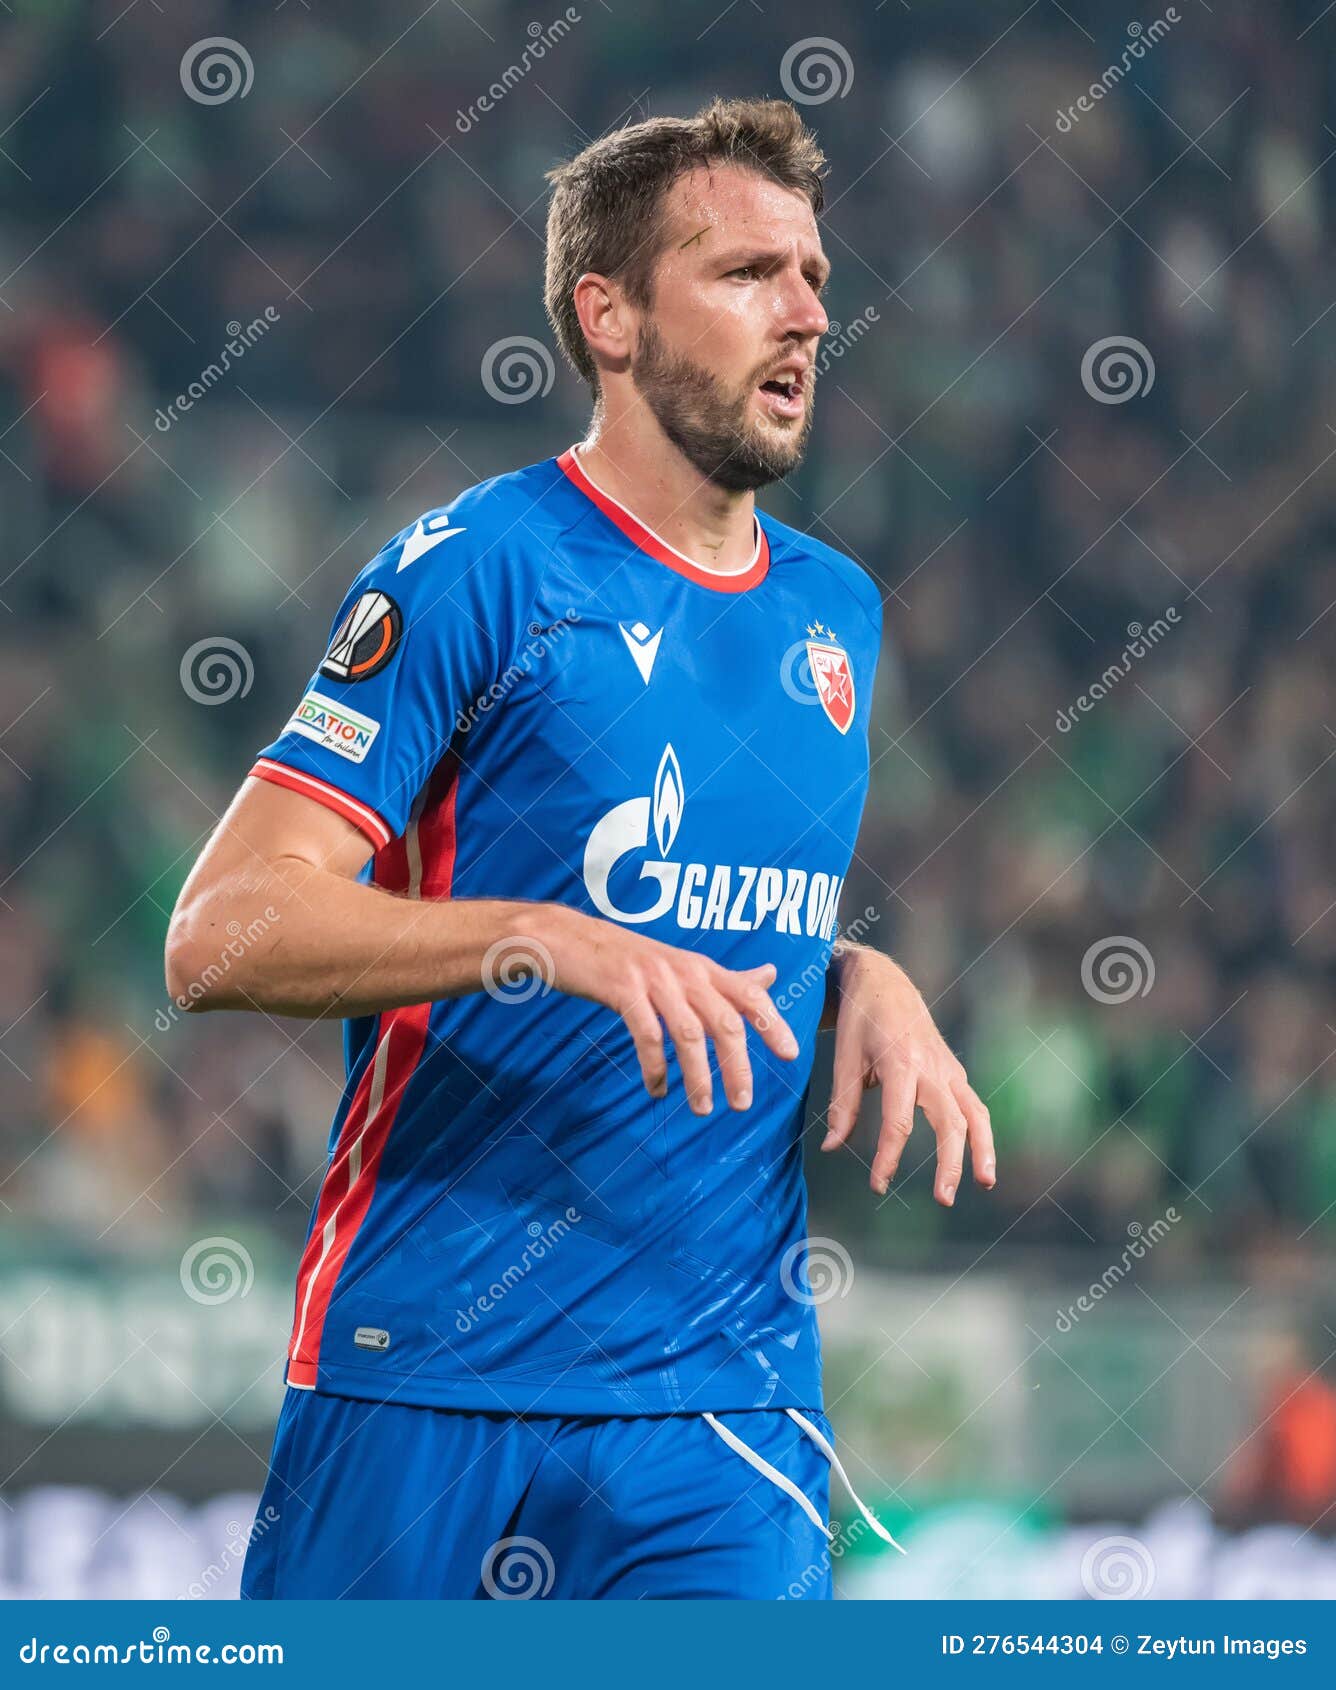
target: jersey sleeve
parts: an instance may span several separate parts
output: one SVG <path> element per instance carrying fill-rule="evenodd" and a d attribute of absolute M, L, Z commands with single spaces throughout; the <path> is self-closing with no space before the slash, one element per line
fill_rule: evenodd
<path fill-rule="evenodd" d="M 534 585 L 514 554 L 463 527 L 452 527 L 449 512 L 432 512 L 392 539 L 354 581 L 336 616 L 324 656 L 279 736 L 260 752 L 250 774 L 317 800 L 355 824 L 378 850 L 405 830 L 414 801 L 458 731 L 468 722 L 470 706 L 500 677 L 518 640 Z"/>

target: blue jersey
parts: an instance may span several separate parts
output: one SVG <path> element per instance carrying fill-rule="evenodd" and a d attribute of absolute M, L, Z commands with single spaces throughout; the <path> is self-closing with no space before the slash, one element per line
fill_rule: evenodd
<path fill-rule="evenodd" d="M 352 584 L 310 688 L 253 773 L 328 805 L 360 827 L 375 848 L 365 876 L 408 899 L 495 898 L 559 902 L 737 969 L 775 964 L 774 997 L 800 1044 L 796 1062 L 777 1060 L 749 1029 L 755 1100 L 745 1113 L 729 1109 L 716 1068 L 712 1113 L 691 1113 L 669 1043 L 669 1095 L 656 1101 L 644 1090 L 631 1036 L 615 1012 L 552 989 L 550 960 L 535 939 L 495 948 L 484 965 L 486 990 L 347 1022 L 347 1079 L 298 1276 L 288 1383 L 336 1394 L 463 1409 L 587 1416 L 821 1406 L 819 1340 L 804 1268 L 806 1209 L 801 1150 L 806 1097 L 840 895 L 860 821 L 868 775 L 867 722 L 880 634 L 879 591 L 854 562 L 820 542 L 760 515 L 752 565 L 742 574 L 709 573 L 674 551 L 592 483 L 570 453 L 477 486 L 394 537 Z"/>

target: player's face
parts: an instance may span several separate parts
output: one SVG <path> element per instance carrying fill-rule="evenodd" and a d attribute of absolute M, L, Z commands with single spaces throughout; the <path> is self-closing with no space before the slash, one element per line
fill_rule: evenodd
<path fill-rule="evenodd" d="M 668 192 L 665 245 L 654 274 L 652 302 L 641 323 L 630 375 L 666 434 L 700 472 L 722 488 L 748 491 L 782 478 L 800 463 L 812 421 L 816 349 L 829 323 L 818 297 L 829 271 L 807 197 L 742 169 L 724 167 L 685 176 Z"/>

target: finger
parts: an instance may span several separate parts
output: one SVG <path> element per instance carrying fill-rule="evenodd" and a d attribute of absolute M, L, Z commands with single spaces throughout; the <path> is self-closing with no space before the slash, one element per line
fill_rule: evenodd
<path fill-rule="evenodd" d="M 746 1024 L 740 1012 L 721 994 L 712 990 L 707 995 L 694 999 L 694 1006 L 704 1025 L 708 1038 L 713 1041 L 718 1065 L 728 1103 L 734 1110 L 745 1110 L 751 1106 L 753 1094 L 753 1076 L 746 1041 Z"/>
<path fill-rule="evenodd" d="M 661 1022 L 652 1007 L 647 994 L 641 994 L 622 1013 L 622 1018 L 632 1036 L 644 1084 L 650 1095 L 656 1098 L 665 1097 L 667 1089 L 667 1065 Z"/>
<path fill-rule="evenodd" d="M 713 1107 L 713 1090 L 708 1057 L 708 1044 L 704 1025 L 678 985 L 674 982 L 661 989 L 657 1008 L 666 1025 L 674 1046 L 690 1108 L 697 1115 L 707 1115 Z"/>
<path fill-rule="evenodd" d="M 919 1084 L 919 1101 L 937 1137 L 937 1165 L 933 1197 L 944 1206 L 952 1206 L 961 1180 L 967 1131 L 966 1118 L 951 1092 L 945 1086 L 926 1080 Z"/>
<path fill-rule="evenodd" d="M 827 1133 L 821 1145 L 822 1151 L 832 1151 L 846 1143 L 857 1121 L 864 1090 L 864 1072 L 855 1031 L 845 1019 L 837 1022 L 830 1105 L 827 1111 Z"/>
<path fill-rule="evenodd" d="M 882 1079 L 882 1120 L 877 1147 L 872 1164 L 870 1182 L 873 1190 L 879 1195 L 885 1195 L 899 1165 L 904 1146 L 912 1132 L 917 1084 L 917 1072 L 905 1065 L 899 1065 L 888 1072 Z"/>
<path fill-rule="evenodd" d="M 990 1190 L 996 1183 L 996 1156 L 989 1111 L 966 1081 L 961 1081 L 954 1093 L 966 1119 L 971 1166 L 974 1182 Z"/>
<path fill-rule="evenodd" d="M 773 965 L 767 964 L 754 969 L 742 971 L 720 970 L 715 984 L 755 1029 L 769 1049 L 782 1060 L 789 1061 L 795 1059 L 799 1051 L 798 1041 L 771 998 L 767 987 L 774 983 L 775 973 Z"/>

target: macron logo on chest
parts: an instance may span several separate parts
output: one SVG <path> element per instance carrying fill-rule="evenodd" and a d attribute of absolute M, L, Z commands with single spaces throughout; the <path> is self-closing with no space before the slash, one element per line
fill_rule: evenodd
<path fill-rule="evenodd" d="M 653 668 L 663 633 L 662 627 L 652 632 L 644 622 L 639 620 L 633 623 L 619 622 L 618 626 L 624 642 L 645 685 L 649 685 Z"/>

